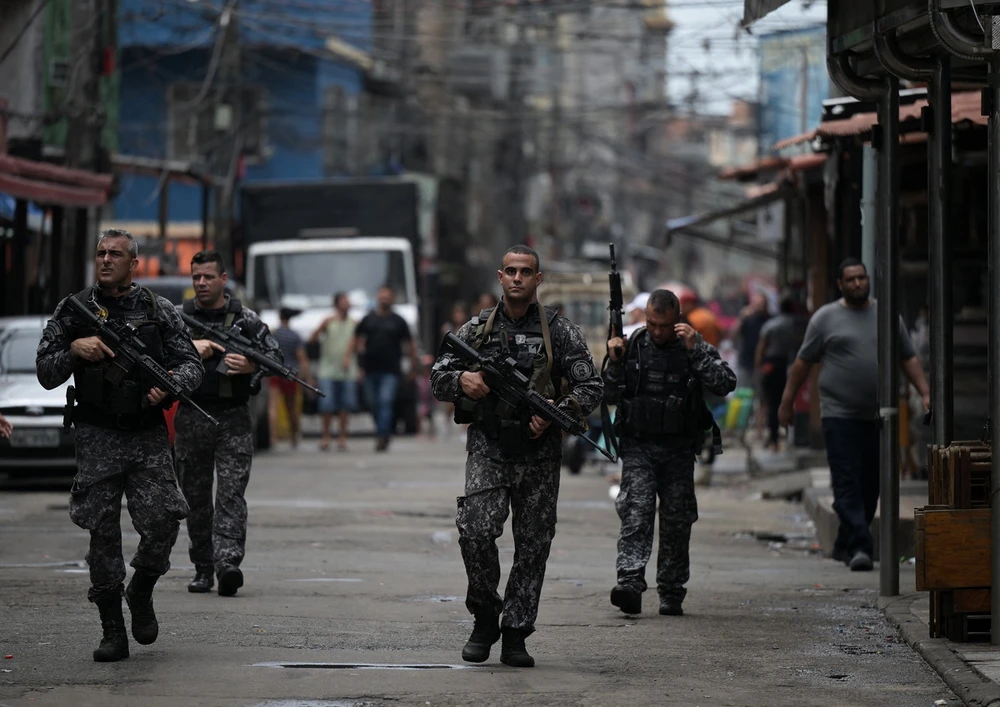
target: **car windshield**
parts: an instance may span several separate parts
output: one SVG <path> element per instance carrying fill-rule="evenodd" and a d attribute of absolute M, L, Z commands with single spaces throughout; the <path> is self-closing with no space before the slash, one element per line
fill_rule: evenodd
<path fill-rule="evenodd" d="M 0 335 L 0 372 L 8 374 L 34 374 L 36 370 L 35 362 L 37 349 L 41 336 L 41 331 L 24 329 L 8 331 L 5 335 Z"/>
<path fill-rule="evenodd" d="M 386 283 L 395 289 L 395 304 L 408 304 L 403 251 L 339 251 L 265 254 L 256 256 L 253 299 L 261 306 L 276 308 L 283 306 L 282 300 L 286 295 L 309 306 L 330 307 L 332 295 L 336 292 L 347 292 L 355 299 L 359 294 L 373 303 L 378 288 Z"/>

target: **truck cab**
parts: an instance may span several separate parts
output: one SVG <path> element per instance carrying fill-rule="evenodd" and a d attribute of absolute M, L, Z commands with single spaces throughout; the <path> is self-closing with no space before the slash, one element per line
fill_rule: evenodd
<path fill-rule="evenodd" d="M 279 326 L 279 309 L 286 307 L 301 311 L 291 321 L 291 328 L 306 341 L 323 321 L 334 312 L 333 297 L 336 292 L 346 292 L 351 302 L 350 317 L 357 323 L 375 307 L 377 289 L 383 285 L 390 285 L 395 291 L 395 310 L 406 322 L 415 341 L 419 341 L 420 329 L 416 271 L 412 246 L 408 239 L 395 237 L 338 237 L 254 242 L 246 250 L 246 288 L 263 321 L 273 330 Z M 398 411 L 405 421 L 408 431 L 416 421 L 416 397 L 405 383 L 400 390 L 401 407 Z M 312 366 L 318 354 L 314 349 L 310 356 Z M 409 360 L 403 359 L 404 372 L 408 372 Z"/>

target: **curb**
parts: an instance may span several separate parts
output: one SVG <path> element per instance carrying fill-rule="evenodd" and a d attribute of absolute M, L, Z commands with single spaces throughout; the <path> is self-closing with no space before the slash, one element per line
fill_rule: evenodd
<path fill-rule="evenodd" d="M 918 653 L 940 676 L 947 685 L 963 702 L 968 707 L 1000 707 L 1000 685 L 985 679 L 954 652 L 949 646 L 949 640 L 929 638 L 927 626 L 911 612 L 910 607 L 919 596 L 910 594 L 898 597 L 879 598 L 877 606 L 884 614 L 888 622 L 899 630 L 906 643 Z"/>

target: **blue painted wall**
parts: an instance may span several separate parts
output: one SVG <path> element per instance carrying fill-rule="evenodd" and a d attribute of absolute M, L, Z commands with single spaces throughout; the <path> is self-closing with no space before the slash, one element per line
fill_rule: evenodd
<path fill-rule="evenodd" d="M 778 32 L 762 35 L 759 40 L 760 64 L 759 155 L 774 154 L 773 147 L 776 142 L 815 128 L 819 124 L 822 113 L 822 101 L 828 98 L 830 93 L 830 81 L 826 66 L 826 27 L 819 27 Z M 802 105 L 802 80 L 806 81 L 806 103 Z"/>
<path fill-rule="evenodd" d="M 362 91 L 362 75 L 354 67 L 326 57 L 322 49 L 327 36 L 334 36 L 364 51 L 371 48 L 371 3 L 348 0 L 241 0 L 239 17 L 243 82 L 265 88 L 267 107 L 266 116 L 267 154 L 261 161 L 247 163 L 245 182 L 324 177 L 322 150 L 322 100 L 325 87 L 342 86 L 349 94 Z M 169 86 L 176 81 L 197 82 L 204 80 L 217 34 L 222 2 L 190 2 L 151 0 L 120 0 L 120 65 L 121 71 L 120 150 L 123 154 L 165 158 L 168 144 L 167 97 Z M 116 220 L 156 220 L 158 211 L 157 178 L 122 174 L 121 191 L 113 205 Z M 201 217 L 201 189 L 173 183 L 169 197 L 169 218 L 173 221 L 199 221 Z"/>

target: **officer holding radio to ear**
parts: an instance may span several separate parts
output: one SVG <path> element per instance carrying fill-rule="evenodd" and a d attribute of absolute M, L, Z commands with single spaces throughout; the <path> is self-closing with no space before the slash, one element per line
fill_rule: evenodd
<path fill-rule="evenodd" d="M 723 397 L 736 388 L 736 375 L 713 348 L 689 325 L 682 322 L 679 299 L 670 291 L 659 289 L 650 294 L 645 310 L 646 324 L 632 334 L 627 342 L 618 336 L 608 341 L 609 363 L 604 373 L 606 403 L 617 405 L 615 425 L 623 465 L 621 487 L 615 506 L 621 521 L 616 568 L 618 581 L 611 593 L 611 603 L 630 615 L 641 613 L 641 595 L 646 589 L 645 568 L 651 554 L 657 497 L 660 501 L 660 537 L 656 579 L 661 615 L 680 615 L 690 573 L 689 549 L 691 528 L 698 516 L 694 484 L 695 455 L 708 428 L 716 428 L 704 400 L 704 390 Z"/>

